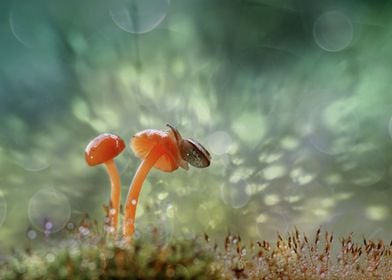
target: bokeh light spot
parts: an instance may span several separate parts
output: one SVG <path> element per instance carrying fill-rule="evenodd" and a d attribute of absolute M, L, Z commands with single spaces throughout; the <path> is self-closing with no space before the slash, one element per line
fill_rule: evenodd
<path fill-rule="evenodd" d="M 29 229 L 27 232 L 27 238 L 31 240 L 32 240 L 36 239 L 37 235 L 37 232 L 33 229 Z"/>
<path fill-rule="evenodd" d="M 58 191 L 53 188 L 46 188 L 39 191 L 32 196 L 29 202 L 28 209 L 28 216 L 32 225 L 39 231 L 46 233 L 54 233 L 59 231 L 66 225 L 69 220 L 71 213 L 71 209 L 70 204 L 67 197 L 62 193 Z"/>
<path fill-rule="evenodd" d="M 254 168 L 238 167 L 232 173 L 230 177 L 229 178 L 229 182 L 232 183 L 237 183 L 241 180 L 245 180 L 249 178 L 249 176 L 254 172 Z"/>
<path fill-rule="evenodd" d="M 88 123 L 90 122 L 90 117 L 91 113 L 88 107 L 88 103 L 80 98 L 75 98 L 75 99 L 72 104 L 72 112 L 76 118 L 80 120 L 81 121 Z"/>
<path fill-rule="evenodd" d="M 265 160 L 266 163 L 271 163 L 278 160 L 279 159 L 284 155 L 281 153 L 272 153 L 268 155 Z"/>
<path fill-rule="evenodd" d="M 375 206 L 371 206 L 367 207 L 365 213 L 367 217 L 371 220 L 377 221 L 381 221 L 387 219 L 390 213 L 389 208 L 388 208 L 385 206 L 377 205 L 373 205 Z"/>
<path fill-rule="evenodd" d="M 260 142 L 265 135 L 267 127 L 267 124 L 263 115 L 255 113 L 243 113 L 239 118 L 235 120 L 232 126 L 233 130 L 241 140 L 250 145 L 254 145 Z"/>
<path fill-rule="evenodd" d="M 318 217 L 323 218 L 327 216 L 328 216 L 329 212 L 322 208 L 318 208 L 313 210 L 313 214 Z"/>
<path fill-rule="evenodd" d="M 330 174 L 325 177 L 324 179 L 328 186 L 329 185 L 337 185 L 341 183 L 342 183 L 343 179 L 341 175 L 337 173 L 333 173 L 335 174 Z"/>
<path fill-rule="evenodd" d="M 293 182 L 299 185 L 304 185 L 310 183 L 315 177 L 315 175 L 313 174 L 308 173 L 301 167 L 296 167 L 298 168 L 294 168 L 290 173 L 290 176 Z"/>
<path fill-rule="evenodd" d="M 166 216 L 171 219 L 175 218 L 175 215 L 177 211 L 177 207 L 176 207 L 171 204 L 169 204 L 166 209 Z"/>
<path fill-rule="evenodd" d="M 341 192 L 337 193 L 334 197 L 338 200 L 347 200 L 351 198 L 352 196 L 353 198 L 353 193 L 345 192 Z"/>
<path fill-rule="evenodd" d="M 54 261 L 56 257 L 56 255 L 52 253 L 48 253 L 46 256 L 46 261 L 49 263 L 55 262 Z"/>
<path fill-rule="evenodd" d="M 299 142 L 297 138 L 286 136 L 288 137 L 284 137 L 280 142 L 282 148 L 286 150 L 293 150 L 299 146 Z"/>
<path fill-rule="evenodd" d="M 333 52 L 337 52 L 342 50 L 348 47 L 352 41 L 354 31 L 352 23 L 348 17 L 343 13 L 339 11 L 330 11 L 323 14 L 315 21 L 313 29 L 313 33 L 314 39 L 317 45 L 322 49 L 326 51 Z"/>
<path fill-rule="evenodd" d="M 41 47 L 48 44 L 48 39 L 54 39 L 54 35 L 47 20 L 48 16 L 44 0 L 37 0 L 33 2 L 27 1 L 15 1 L 9 16 L 9 21 L 11 32 L 18 41 L 27 47 L 33 48 L 36 47 Z M 34 18 L 34 21 L 30 20 Z"/>
<path fill-rule="evenodd" d="M 43 148 L 33 148 L 28 151 L 23 152 L 25 153 L 18 152 L 20 151 L 12 153 L 14 163 L 22 168 L 27 171 L 34 172 L 36 172 L 44 170 L 50 167 L 52 163 L 52 158 L 48 154 Z"/>
<path fill-rule="evenodd" d="M 267 221 L 268 220 L 268 216 L 264 214 L 259 214 L 256 219 L 256 223 L 263 223 Z"/>
<path fill-rule="evenodd" d="M 228 205 L 234 208 L 240 208 L 245 206 L 248 202 L 250 198 L 246 190 L 247 188 L 246 189 L 247 184 L 245 180 L 241 180 L 236 183 L 226 183 L 221 186 L 221 196 L 224 202 Z"/>
<path fill-rule="evenodd" d="M 284 198 L 287 202 L 291 203 L 295 203 L 300 201 L 302 198 L 302 196 L 298 195 L 287 195 L 289 196 L 285 196 Z"/>
<path fill-rule="evenodd" d="M 306 192 L 303 188 L 303 187 L 297 184 L 290 184 L 290 183 L 286 185 L 284 189 L 284 194 L 283 199 L 289 203 L 291 204 L 295 204 L 303 200 L 304 200 L 305 196 L 306 196 Z"/>
<path fill-rule="evenodd" d="M 336 201 L 334 199 L 330 198 L 325 198 L 321 200 L 320 203 L 321 206 L 326 208 L 330 208 L 334 206 L 336 203 Z"/>
<path fill-rule="evenodd" d="M 278 204 L 280 201 L 280 197 L 276 194 L 270 194 L 266 195 L 264 199 L 264 203 L 269 206 L 272 206 Z"/>
<path fill-rule="evenodd" d="M 228 153 L 229 150 L 232 143 L 232 140 L 229 134 L 224 131 L 216 131 L 208 136 L 207 140 L 208 144 L 209 149 L 210 147 L 210 152 L 216 155 L 222 155 Z"/>
<path fill-rule="evenodd" d="M 167 14 L 169 6 L 169 0 L 118 0 L 112 2 L 110 10 L 110 14 L 114 23 L 121 29 L 127 32 L 132 33 L 136 33 L 140 34 L 145 33 L 151 31 L 161 24 L 165 18 Z"/>
<path fill-rule="evenodd" d="M 343 98 L 326 105 L 316 105 L 310 112 L 306 126 L 306 133 L 310 143 L 320 152 L 333 155 L 343 152 L 356 143 L 357 137 L 360 133 L 358 117 L 355 111 L 356 103 L 352 100 Z"/>
<path fill-rule="evenodd" d="M 263 175 L 266 180 L 273 180 L 281 177 L 285 175 L 286 174 L 286 170 L 285 166 L 281 165 L 272 165 L 270 166 L 269 166 L 264 169 L 263 170 Z"/>
<path fill-rule="evenodd" d="M 159 193 L 157 197 L 159 201 L 160 200 L 164 200 L 168 197 L 169 193 L 167 192 L 162 192 L 160 193 Z"/>
<path fill-rule="evenodd" d="M 364 187 L 373 185 L 382 179 L 384 175 L 386 170 L 385 165 L 385 158 L 383 152 L 375 145 L 371 143 L 361 143 L 354 146 L 348 151 L 339 158 L 342 164 L 342 168 L 350 179 L 355 185 Z"/>

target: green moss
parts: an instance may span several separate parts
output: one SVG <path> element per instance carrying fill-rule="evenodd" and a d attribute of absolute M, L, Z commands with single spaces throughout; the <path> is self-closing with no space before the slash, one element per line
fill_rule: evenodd
<path fill-rule="evenodd" d="M 157 240 L 136 240 L 130 245 L 123 242 L 107 242 L 88 240 L 78 240 L 74 239 L 59 247 L 42 250 L 35 250 L 31 252 L 19 252 L 10 257 L 1 265 L 0 274 L 0 279 L 129 279 L 151 279 L 162 278 L 185 279 L 210 279 L 216 276 L 209 267 L 213 260 L 211 254 L 202 248 L 196 240 L 177 239 L 164 243 Z"/>
<path fill-rule="evenodd" d="M 392 244 L 386 244 L 382 241 L 364 240 L 362 244 L 355 243 L 351 235 L 336 241 L 333 235 L 319 230 L 311 237 L 300 235 L 297 229 L 290 234 L 284 237 L 279 234 L 276 242 L 256 241 L 244 246 L 239 235 L 227 235 L 222 242 L 212 243 L 207 236 L 189 239 L 177 237 L 164 242 L 156 230 L 151 235 L 135 240 L 130 244 L 121 240 L 115 241 L 102 238 L 97 234 L 82 237 L 77 235 L 52 247 L 15 252 L 0 265 L 0 280 L 23 279 L 29 280 L 38 279 L 324 279 L 392 279 Z"/>

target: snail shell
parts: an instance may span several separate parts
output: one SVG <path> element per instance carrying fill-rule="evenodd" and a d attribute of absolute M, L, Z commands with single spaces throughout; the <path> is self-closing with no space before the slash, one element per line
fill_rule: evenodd
<path fill-rule="evenodd" d="M 199 143 L 191 139 L 187 138 L 186 138 L 181 141 L 180 146 L 180 152 L 182 159 L 183 159 L 193 166 L 199 168 L 204 168 L 209 166 L 210 165 L 211 157 L 208 151 Z"/>
<path fill-rule="evenodd" d="M 172 132 L 179 146 L 180 154 L 182 159 L 188 163 L 195 167 L 200 168 L 208 167 L 211 161 L 211 157 L 208 151 L 199 143 L 191 139 L 187 138 L 183 139 L 181 135 L 177 129 L 170 124 L 166 124 Z M 184 168 L 187 169 L 189 168 Z"/>

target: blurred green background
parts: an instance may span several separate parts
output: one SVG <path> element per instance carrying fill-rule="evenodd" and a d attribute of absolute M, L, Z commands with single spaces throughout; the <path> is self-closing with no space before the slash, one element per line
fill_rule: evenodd
<path fill-rule="evenodd" d="M 165 129 L 166 122 L 176 126 L 183 135 L 197 140 L 209 150 L 213 159 L 210 168 L 168 173 L 152 170 L 143 189 L 137 215 L 137 237 L 146 232 L 153 226 L 159 226 L 166 239 L 178 235 L 191 236 L 205 232 L 217 239 L 229 231 L 240 233 L 244 239 L 272 239 L 278 231 L 285 233 L 295 226 L 307 233 L 320 226 L 339 235 L 353 232 L 359 237 L 390 239 L 392 234 L 392 96 L 391 88 L 392 62 L 392 2 L 386 1 L 240 0 L 124 0 L 118 1 L 88 0 L 36 0 L 32 1 L 0 1 L 0 252 L 12 246 L 37 242 L 45 236 L 44 221 L 53 222 L 45 234 L 61 238 L 61 230 L 81 220 L 85 212 L 102 224 L 104 213 L 101 206 L 109 201 L 109 181 L 103 167 L 88 167 L 84 160 L 84 148 L 93 137 L 104 132 L 117 133 L 128 142 L 133 134 L 147 128 Z M 128 148 L 116 161 L 121 172 L 123 201 L 139 161 Z"/>

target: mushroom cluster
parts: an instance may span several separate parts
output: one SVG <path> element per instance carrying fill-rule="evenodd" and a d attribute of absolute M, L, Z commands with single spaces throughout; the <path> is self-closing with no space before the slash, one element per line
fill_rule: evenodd
<path fill-rule="evenodd" d="M 172 172 L 180 167 L 186 170 L 190 169 L 188 164 L 198 168 L 208 167 L 210 165 L 211 157 L 207 150 L 199 143 L 191 139 L 182 137 L 176 128 L 168 124 L 169 130 L 165 131 L 149 129 L 140 132 L 133 136 L 130 144 L 133 151 L 142 161 L 137 170 L 131 183 L 128 194 L 126 199 L 123 223 L 123 237 L 128 238 L 133 237 L 136 212 L 139 196 L 143 183 L 152 167 L 154 167 L 165 172 Z M 112 231 L 117 234 L 118 214 L 120 210 L 120 192 L 121 186 L 120 177 L 113 159 L 123 151 L 125 147 L 124 141 L 117 135 L 105 133 L 94 138 L 87 146 L 85 150 L 85 158 L 88 165 L 92 166 L 104 163 L 111 181 L 111 196 L 109 204 L 109 221 Z"/>

